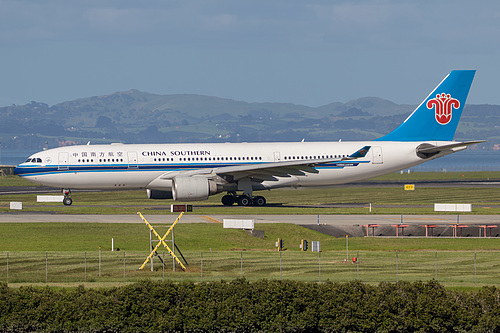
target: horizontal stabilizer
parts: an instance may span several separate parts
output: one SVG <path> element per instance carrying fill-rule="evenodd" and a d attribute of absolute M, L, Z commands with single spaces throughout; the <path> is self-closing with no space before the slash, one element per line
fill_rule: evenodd
<path fill-rule="evenodd" d="M 428 158 L 440 153 L 447 152 L 454 152 L 454 151 L 466 149 L 468 146 L 481 143 L 486 142 L 485 140 L 479 140 L 477 141 L 457 142 L 455 143 L 438 146 L 433 145 L 429 144 L 423 144 L 417 147 L 417 153 L 420 157 L 424 158 Z"/>

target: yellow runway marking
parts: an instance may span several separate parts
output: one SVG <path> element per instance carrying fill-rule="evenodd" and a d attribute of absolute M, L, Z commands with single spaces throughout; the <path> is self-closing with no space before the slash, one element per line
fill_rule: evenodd
<path fill-rule="evenodd" d="M 217 223 L 222 224 L 222 222 L 218 220 L 208 216 L 199 216 L 203 219 L 209 222 L 213 223 Z"/>

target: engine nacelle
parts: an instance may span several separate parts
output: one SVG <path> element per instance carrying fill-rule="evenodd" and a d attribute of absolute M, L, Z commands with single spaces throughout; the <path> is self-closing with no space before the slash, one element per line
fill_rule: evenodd
<path fill-rule="evenodd" d="M 147 189 L 147 195 L 149 199 L 173 199 L 173 196 L 172 191 L 167 191 L 153 190 Z"/>
<path fill-rule="evenodd" d="M 177 201 L 190 201 L 207 200 L 210 195 L 216 194 L 222 191 L 219 187 L 214 181 L 207 178 L 203 176 L 182 176 L 173 178 L 172 183 L 172 189 L 173 199 Z"/>

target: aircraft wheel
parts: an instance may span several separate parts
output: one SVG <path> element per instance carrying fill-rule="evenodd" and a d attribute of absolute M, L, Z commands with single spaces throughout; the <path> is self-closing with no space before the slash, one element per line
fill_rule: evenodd
<path fill-rule="evenodd" d="M 70 206 L 72 203 L 72 199 L 69 197 L 65 197 L 63 200 L 63 204 L 67 206 Z"/>
<path fill-rule="evenodd" d="M 251 201 L 249 197 L 245 195 L 243 195 L 238 197 L 238 205 L 243 206 L 247 206 L 251 205 Z"/>
<path fill-rule="evenodd" d="M 266 203 L 266 199 L 262 196 L 257 196 L 253 198 L 253 202 L 255 206 L 265 206 Z"/>
<path fill-rule="evenodd" d="M 221 199 L 222 204 L 225 206 L 230 206 L 234 204 L 235 200 L 234 196 L 227 194 L 229 195 L 224 195 Z"/>

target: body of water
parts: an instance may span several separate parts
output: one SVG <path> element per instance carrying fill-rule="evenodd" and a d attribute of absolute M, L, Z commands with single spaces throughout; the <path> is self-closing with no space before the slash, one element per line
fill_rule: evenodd
<path fill-rule="evenodd" d="M 467 149 L 467 150 L 459 152 L 433 160 L 424 163 L 412 168 L 413 171 L 460 171 L 500 171 L 500 151 L 484 150 L 475 150 Z"/>
<path fill-rule="evenodd" d="M 31 155 L 37 152 L 38 151 L 28 150 L 15 150 L 4 149 L 0 150 L 0 165 L 17 165 L 23 162 Z"/>
<path fill-rule="evenodd" d="M 473 171 L 500 171 L 500 151 L 473 150 L 469 149 L 464 151 L 452 154 L 435 160 L 429 161 L 412 168 L 413 171 Z M 37 151 L 23 150 L 10 150 L 2 149 L 0 152 L 0 164 L 9 165 L 16 165 L 21 163 Z"/>

